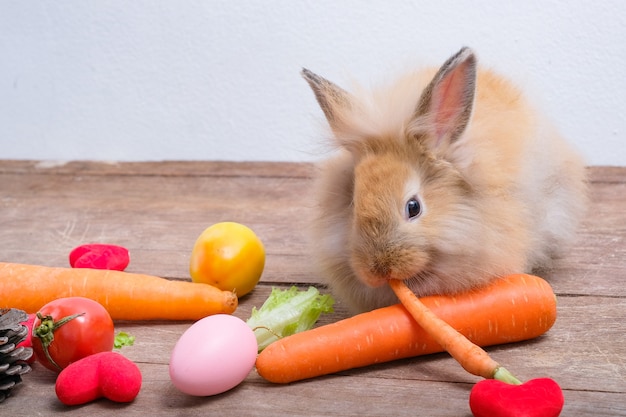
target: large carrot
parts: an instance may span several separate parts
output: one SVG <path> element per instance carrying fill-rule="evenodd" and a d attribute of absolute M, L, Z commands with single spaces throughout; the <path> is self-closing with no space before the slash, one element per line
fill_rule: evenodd
<path fill-rule="evenodd" d="M 148 275 L 116 271 L 80 268 L 59 268 L 11 263 L 0 263 L 0 308 L 17 308 L 33 314 L 47 303 L 60 297 L 80 296 L 90 298 L 102 304 L 114 320 L 196 320 L 212 314 L 223 313 L 230 314 L 236 309 L 238 302 L 236 295 L 229 291 L 223 291 L 207 284 L 193 283 L 189 281 L 176 281 Z"/>
<path fill-rule="evenodd" d="M 259 354 L 256 363 L 257 372 L 267 380 L 277 383 L 286 383 L 393 360 L 438 352 L 445 350 L 414 319 L 402 304 L 396 304 L 293 335 L 272 343 Z M 438 316 L 476 344 L 486 346 L 521 341 L 539 336 L 551 328 L 556 319 L 556 299 L 549 284 L 539 277 L 521 274 L 508 276 L 478 290 L 454 296 L 432 296 L 420 298 L 422 302 Z"/>

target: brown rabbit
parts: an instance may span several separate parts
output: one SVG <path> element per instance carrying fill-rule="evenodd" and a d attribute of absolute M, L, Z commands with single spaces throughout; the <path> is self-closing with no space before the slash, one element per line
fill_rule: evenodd
<path fill-rule="evenodd" d="M 312 222 L 314 260 L 333 291 L 355 313 L 398 302 L 386 283 L 388 279 L 404 279 L 416 294 L 453 293 L 482 285 L 503 274 L 525 272 L 544 266 L 572 240 L 586 203 L 585 167 L 581 158 L 536 111 L 530 107 L 520 90 L 490 71 L 477 71 L 475 54 L 468 48 L 463 48 L 438 70 L 426 70 L 409 74 L 388 88 L 368 94 L 353 95 L 305 69 L 302 74 L 313 90 L 333 132 L 337 153 L 321 165 L 315 191 L 316 212 Z"/>

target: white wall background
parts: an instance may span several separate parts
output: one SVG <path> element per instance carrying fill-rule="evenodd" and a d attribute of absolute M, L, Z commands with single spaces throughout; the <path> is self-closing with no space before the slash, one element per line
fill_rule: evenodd
<path fill-rule="evenodd" d="M 0 5 L 0 159 L 99 160 L 313 160 L 319 158 L 319 136 L 323 131 L 322 115 L 299 72 L 303 65 L 343 86 L 353 77 L 368 84 L 415 63 L 439 64 L 465 44 L 474 47 L 483 63 L 509 74 L 536 94 L 538 101 L 563 132 L 582 150 L 591 165 L 626 165 L 626 4 L 621 0 L 586 1 L 578 0 L 477 1 L 355 0 L 266 1 L 46 0 L 1 0 Z"/>

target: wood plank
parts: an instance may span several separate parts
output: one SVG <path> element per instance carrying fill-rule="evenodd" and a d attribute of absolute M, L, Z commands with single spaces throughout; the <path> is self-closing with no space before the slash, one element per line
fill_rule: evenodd
<path fill-rule="evenodd" d="M 128 417 L 186 415 L 259 416 L 263 417 L 284 415 L 293 416 L 321 416 L 337 415 L 349 417 L 378 416 L 411 416 L 419 415 L 445 417 L 471 417 L 467 401 L 471 384 L 451 384 L 444 382 L 405 380 L 384 380 L 366 377 L 331 377 L 283 386 L 268 387 L 253 373 L 243 384 L 231 391 L 214 397 L 189 397 L 177 391 L 168 380 L 166 367 L 140 364 L 141 372 L 152 377 L 145 380 L 141 393 L 131 405 L 121 405 L 101 400 L 83 407 L 68 408 L 61 405 L 49 393 L 55 388 L 52 376 L 22 385 L 16 395 L 3 405 L 8 415 L 15 417 L 31 417 L 35 415 L 51 415 L 105 417 L 120 413 Z M 562 415 L 569 417 L 610 417 L 626 415 L 626 406 L 623 400 L 623 394 L 580 391 L 565 391 L 565 405 Z M 27 397 L 29 402 L 18 407 L 12 405 L 19 399 L 24 402 Z M 30 404 L 37 404 L 43 408 L 35 411 Z"/>
<path fill-rule="evenodd" d="M 50 175 L 63 174 L 68 175 L 80 173 L 82 175 L 146 175 L 169 176 L 222 176 L 271 177 L 275 176 L 294 177 L 310 177 L 314 171 L 314 163 L 264 162 L 201 161 L 167 161 L 145 162 L 126 162 L 70 161 L 8 160 L 0 160 L 0 174 L 9 173 L 27 173 L 40 172 Z M 626 166 L 592 166 L 588 168 L 589 183 L 626 183 Z"/>
<path fill-rule="evenodd" d="M 204 176 L 218 177 L 222 176 L 255 177 L 278 177 L 303 178 L 310 177 L 314 169 L 311 163 L 271 162 L 192 161 L 127 162 L 64 161 L 8 160 L 0 160 L 0 174 L 12 173 L 25 174 L 42 173 L 48 175 L 79 175 L 114 176 L 158 176 L 162 177 L 175 176 L 183 176 L 187 177 Z"/>
<path fill-rule="evenodd" d="M 593 166 L 588 168 L 588 172 L 589 182 L 593 184 L 602 182 L 609 183 L 624 183 L 626 180 L 626 166 Z"/>
<path fill-rule="evenodd" d="M 262 178 L 222 177 L 207 179 L 199 177 L 172 177 L 142 176 L 123 179 L 123 187 L 115 180 L 104 181 L 98 176 L 60 176 L 4 174 L 0 186 L 0 195 L 4 196 L 0 211 L 0 227 L 6 220 L 12 226 L 0 229 L 0 243 L 7 242 L 8 258 L 16 262 L 35 263 L 54 266 L 67 266 L 66 255 L 74 246 L 91 241 L 109 241 L 129 247 L 133 254 L 129 270 L 160 273 L 168 277 L 187 278 L 188 256 L 195 240 L 205 227 L 220 221 L 237 221 L 251 226 L 264 242 L 268 252 L 268 274 L 280 281 L 283 276 L 293 282 L 293 274 L 303 275 L 298 271 L 272 270 L 274 256 L 299 256 L 306 252 L 306 217 L 293 202 L 298 200 L 298 192 L 304 199 L 307 180 L 296 178 Z M 313 281 L 310 277 L 301 276 L 297 281 Z M 167 251 L 175 256 L 162 256 Z M 25 236 L 37 237 L 26 241 Z M 19 242 L 26 244 L 20 248 Z"/>

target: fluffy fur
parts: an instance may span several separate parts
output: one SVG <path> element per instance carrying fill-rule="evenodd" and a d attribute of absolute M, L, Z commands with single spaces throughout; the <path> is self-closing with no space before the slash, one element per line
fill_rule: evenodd
<path fill-rule="evenodd" d="M 311 86 L 332 128 L 337 153 L 320 165 L 315 189 L 316 213 L 312 221 L 312 248 L 315 263 L 335 294 L 355 313 L 395 303 L 396 298 L 385 283 L 389 279 L 405 279 L 416 294 L 453 293 L 484 284 L 496 277 L 544 266 L 572 240 L 585 206 L 585 168 L 582 160 L 544 119 L 530 107 L 522 93 L 509 82 L 490 71 L 476 69 L 476 60 L 472 51 L 464 47 L 438 70 L 428 69 L 408 74 L 387 88 L 351 94 L 307 70 L 302 73 Z M 407 217 L 407 202 L 413 197 L 420 203 L 421 213 L 415 218 Z"/>

